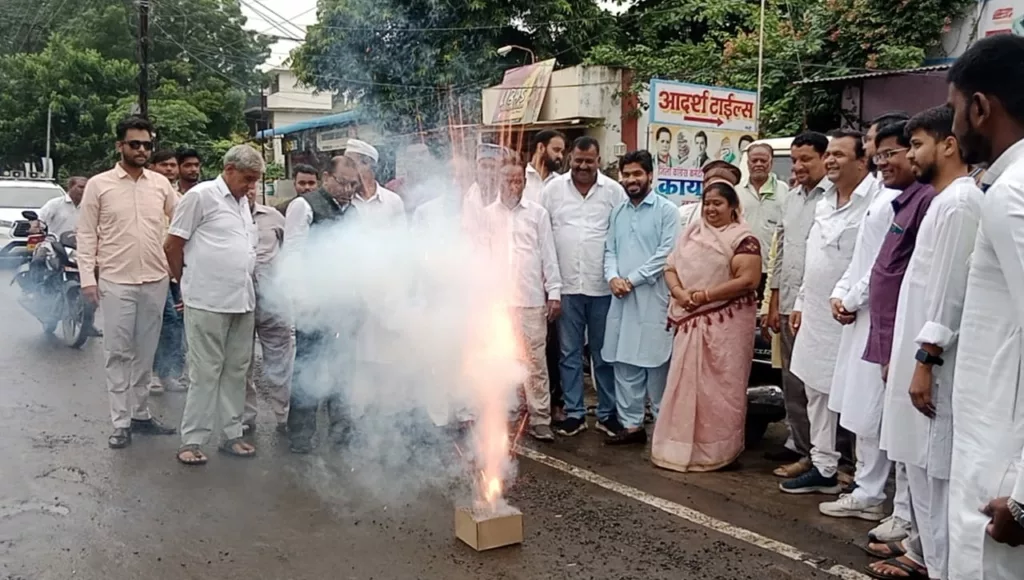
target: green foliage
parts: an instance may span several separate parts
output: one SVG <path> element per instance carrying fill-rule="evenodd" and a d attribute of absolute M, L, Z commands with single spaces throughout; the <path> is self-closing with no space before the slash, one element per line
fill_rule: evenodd
<path fill-rule="evenodd" d="M 942 30 L 951 23 L 951 17 L 962 13 L 973 0 L 902 0 L 897 3 L 879 0 L 767 0 L 765 27 L 761 131 L 764 136 L 791 135 L 805 128 L 826 129 L 839 125 L 840 96 L 834 86 L 793 86 L 794 80 L 823 78 L 879 70 L 889 70 L 920 66 L 928 49 L 938 44 Z M 630 67 L 636 71 L 636 91 L 644 91 L 646 80 L 656 77 L 756 90 L 760 11 L 758 2 L 743 0 L 722 0 L 712 3 L 695 0 L 641 0 L 624 15 L 617 38 L 592 49 L 589 62 Z"/>
<path fill-rule="evenodd" d="M 524 52 L 514 51 L 503 59 L 494 50 L 509 43 L 533 49 L 539 60 L 554 57 L 563 65 L 579 63 L 595 37 L 610 29 L 612 20 L 603 16 L 594 0 L 451 0 L 443 3 L 432 0 L 319 0 L 319 23 L 308 30 L 306 43 L 293 53 L 293 65 L 301 80 L 312 87 L 348 94 L 359 99 L 361 113 L 385 132 L 402 134 L 442 127 L 450 122 L 467 123 L 479 121 L 479 90 L 500 80 L 503 69 L 530 62 Z M 512 27 L 511 22 L 522 22 L 522 27 Z"/>
<path fill-rule="evenodd" d="M 47 105 L 54 102 L 52 157 L 60 172 L 90 173 L 108 166 L 113 158 L 113 126 L 132 109 L 138 95 L 138 66 L 136 62 L 137 15 L 135 3 L 122 0 L 9 0 L 13 9 L 0 11 L 20 35 L 0 43 L 0 74 L 0 165 L 42 156 L 45 150 Z M 238 0 L 162 0 L 151 4 L 150 86 L 149 107 L 161 147 L 192 146 L 209 159 L 219 159 L 224 153 L 216 154 L 225 141 L 233 143 L 245 128 L 244 117 L 245 96 L 257 92 L 264 79 L 257 67 L 267 59 L 271 39 L 243 29 L 245 21 Z"/>

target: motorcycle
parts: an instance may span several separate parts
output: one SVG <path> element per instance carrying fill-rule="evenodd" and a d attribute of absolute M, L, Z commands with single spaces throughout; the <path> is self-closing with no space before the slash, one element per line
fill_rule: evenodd
<path fill-rule="evenodd" d="M 54 333 L 60 325 L 63 342 L 73 348 L 81 348 L 93 334 L 95 309 L 82 295 L 76 252 L 77 244 L 75 232 L 65 232 L 58 238 L 47 233 L 43 225 L 43 232 L 29 235 L 28 248 L 33 249 L 31 260 L 20 266 L 12 282 L 20 286 L 22 294 L 18 299 L 19 304 L 39 320 L 47 334 Z M 31 222 L 37 222 L 39 216 L 33 211 L 23 211 L 22 216 Z"/>

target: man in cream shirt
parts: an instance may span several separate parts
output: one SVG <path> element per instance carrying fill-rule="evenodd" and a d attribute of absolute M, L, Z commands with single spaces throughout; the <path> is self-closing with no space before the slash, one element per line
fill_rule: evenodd
<path fill-rule="evenodd" d="M 744 218 L 760 242 L 762 250 L 762 280 L 758 290 L 759 298 L 763 298 L 768 269 L 768 250 L 771 246 L 775 231 L 782 218 L 782 211 L 788 190 L 787 185 L 772 172 L 774 151 L 771 146 L 765 143 L 753 143 L 747 149 L 748 176 L 741 181 L 737 190 L 740 200 Z"/>

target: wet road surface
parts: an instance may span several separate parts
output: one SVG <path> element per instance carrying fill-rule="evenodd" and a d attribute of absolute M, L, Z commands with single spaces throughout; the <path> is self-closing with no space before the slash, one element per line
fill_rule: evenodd
<path fill-rule="evenodd" d="M 871 525 L 820 517 L 816 505 L 823 497 L 783 496 L 760 449 L 748 450 L 738 468 L 721 473 L 685 475 L 654 469 L 641 449 L 605 449 L 595 431 L 549 445 L 527 444 L 548 457 L 547 464 L 523 458 L 509 499 L 524 512 L 525 544 L 478 554 L 454 538 L 452 501 L 444 483 L 410 486 L 407 493 L 382 494 L 358 476 L 373 467 L 347 462 L 344 456 L 324 450 L 307 457 L 291 456 L 263 406 L 256 438 L 260 456 L 243 461 L 212 452 L 206 468 L 187 468 L 174 460 L 178 437 L 136 437 L 128 450 L 114 452 L 105 446 L 110 427 L 102 368 L 102 344 L 96 339 L 79 352 L 43 335 L 39 324 L 16 304 L 10 269 L 0 270 L 0 485 L 0 580 L 332 579 L 559 579 L 576 580 L 803 579 L 858 578 L 848 570 L 861 568 L 868 560 L 854 545 Z M 154 413 L 175 425 L 180 418 L 185 394 L 170 393 L 150 400 Z M 560 460 L 615 483 L 613 490 L 558 468 Z M 707 522 L 674 516 L 665 506 L 695 509 Z M 758 543 L 757 537 L 778 541 L 797 552 L 797 556 L 775 546 Z M 812 558 L 815 568 L 792 558 Z"/>

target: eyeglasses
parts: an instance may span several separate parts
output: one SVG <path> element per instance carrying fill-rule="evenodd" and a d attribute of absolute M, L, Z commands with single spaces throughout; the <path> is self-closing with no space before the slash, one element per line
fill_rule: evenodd
<path fill-rule="evenodd" d="M 153 147 L 153 141 L 146 141 L 132 140 L 124 142 L 132 149 L 135 150 L 143 149 L 147 150 L 152 151 Z"/>
<path fill-rule="evenodd" d="M 910 150 L 907 148 L 901 148 L 897 149 L 889 150 L 882 152 L 878 152 L 873 158 L 873 160 L 876 164 L 884 161 L 888 161 L 893 158 L 897 154 L 905 152 Z"/>

